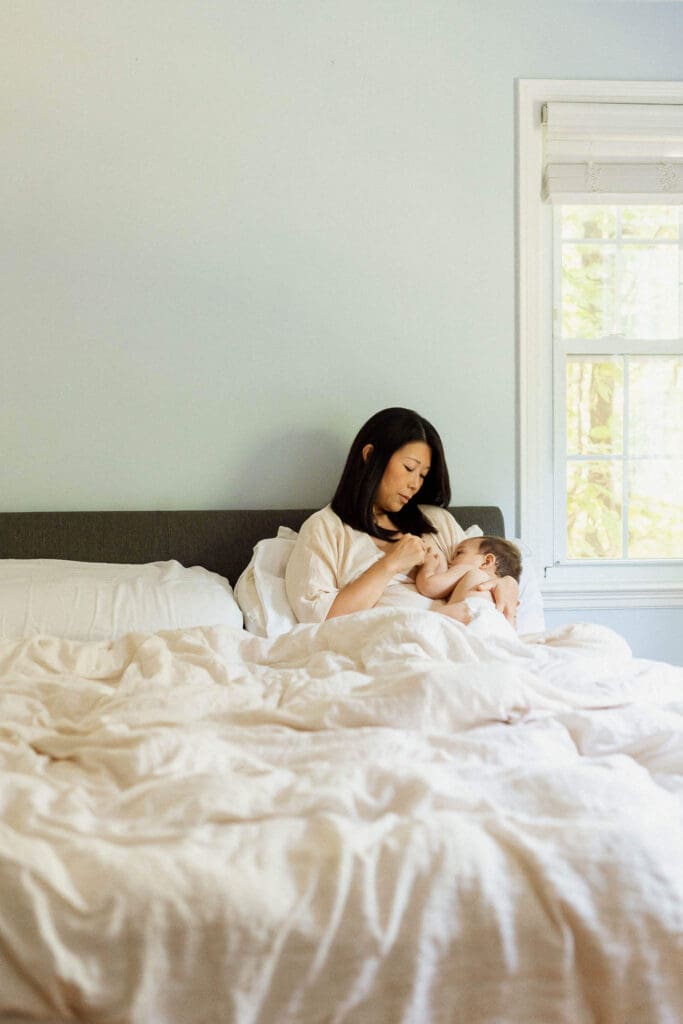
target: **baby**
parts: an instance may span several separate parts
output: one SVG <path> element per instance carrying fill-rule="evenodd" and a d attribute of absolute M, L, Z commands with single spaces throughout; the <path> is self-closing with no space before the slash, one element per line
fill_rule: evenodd
<path fill-rule="evenodd" d="M 510 576 L 519 581 L 521 570 L 521 555 L 516 546 L 502 537 L 484 536 L 465 539 L 459 543 L 451 562 L 447 565 L 444 556 L 433 548 L 429 549 L 424 562 L 419 568 L 415 579 L 417 591 L 430 599 L 445 599 L 450 607 L 473 597 L 493 601 L 490 591 L 477 589 L 478 585 L 496 577 Z M 453 617 L 461 618 L 456 613 Z"/>

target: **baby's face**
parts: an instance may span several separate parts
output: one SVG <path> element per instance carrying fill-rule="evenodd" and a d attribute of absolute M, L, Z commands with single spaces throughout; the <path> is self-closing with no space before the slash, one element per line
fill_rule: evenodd
<path fill-rule="evenodd" d="M 482 557 L 479 553 L 479 548 L 480 542 L 478 538 L 470 538 L 460 542 L 456 550 L 455 555 L 451 564 L 460 565 L 467 565 L 475 567 L 479 567 Z"/>

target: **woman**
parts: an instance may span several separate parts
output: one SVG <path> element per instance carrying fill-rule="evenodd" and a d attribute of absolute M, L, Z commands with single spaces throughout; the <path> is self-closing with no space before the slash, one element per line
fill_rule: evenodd
<path fill-rule="evenodd" d="M 303 524 L 287 567 L 286 585 L 289 601 L 300 622 L 314 622 L 382 605 L 428 608 L 467 622 L 470 614 L 465 607 L 423 597 L 415 588 L 415 575 L 430 546 L 436 547 L 449 562 L 464 533 L 446 509 L 450 501 L 450 484 L 441 439 L 433 426 L 417 413 L 400 407 L 379 411 L 361 428 L 352 445 L 331 505 L 315 513 Z M 498 608 L 513 622 L 518 598 L 518 584 L 509 577 L 491 579 L 480 588 L 490 590 Z"/>

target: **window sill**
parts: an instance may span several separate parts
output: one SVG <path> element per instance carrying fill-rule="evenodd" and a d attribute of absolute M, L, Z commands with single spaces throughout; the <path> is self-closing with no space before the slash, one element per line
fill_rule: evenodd
<path fill-rule="evenodd" d="M 683 582 L 621 581 L 576 581 L 572 583 L 565 581 L 545 581 L 540 583 L 545 609 L 609 609 L 632 608 L 650 609 L 659 608 L 683 608 Z"/>

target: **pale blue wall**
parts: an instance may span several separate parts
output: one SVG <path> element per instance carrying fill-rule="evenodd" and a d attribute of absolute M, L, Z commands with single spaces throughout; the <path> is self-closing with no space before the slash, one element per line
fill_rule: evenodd
<path fill-rule="evenodd" d="M 584 611 L 572 609 L 552 610 L 545 611 L 546 627 L 550 629 L 572 622 L 594 622 L 614 629 L 627 639 L 635 655 L 639 657 L 669 661 L 675 664 L 683 665 L 683 614 L 680 609 L 661 609 L 649 612 L 642 609 L 630 609 L 615 611 L 607 609 L 593 609 Z"/>
<path fill-rule="evenodd" d="M 12 0 L 1 5 L 0 56 L 3 69 L 3 260 L 0 506 L 5 509 L 201 507 L 322 503 L 329 495 L 351 435 L 368 414 L 387 404 L 414 405 L 435 421 L 444 436 L 458 503 L 498 503 L 513 523 L 516 485 L 514 207 L 514 84 L 516 77 L 682 78 L 682 4 L 505 2 L 486 0 L 217 0 L 195 3 L 177 0 Z"/>

